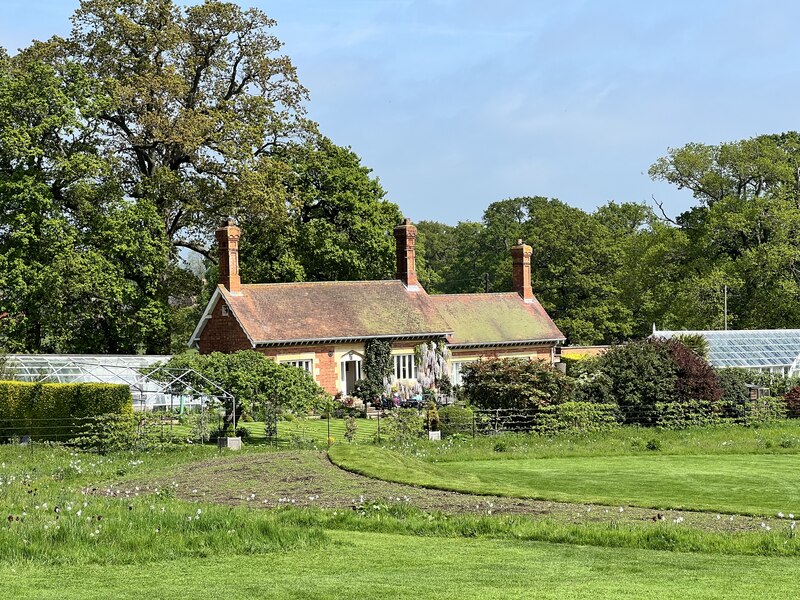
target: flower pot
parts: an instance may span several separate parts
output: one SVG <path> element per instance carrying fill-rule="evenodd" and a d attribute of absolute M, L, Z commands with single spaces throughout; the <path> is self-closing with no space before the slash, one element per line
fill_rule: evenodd
<path fill-rule="evenodd" d="M 221 437 L 217 438 L 217 448 L 227 448 L 231 450 L 240 450 L 242 446 L 242 441 L 241 437 Z"/>

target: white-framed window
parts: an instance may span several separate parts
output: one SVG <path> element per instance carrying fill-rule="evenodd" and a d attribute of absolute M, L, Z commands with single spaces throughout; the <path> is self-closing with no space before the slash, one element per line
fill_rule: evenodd
<path fill-rule="evenodd" d="M 281 364 L 292 366 L 299 368 L 309 373 L 313 374 L 313 359 L 305 359 L 303 360 L 295 360 L 279 361 L 280 365 Z"/>
<path fill-rule="evenodd" d="M 417 372 L 416 359 L 415 354 L 394 355 L 394 368 L 393 373 L 396 380 L 403 380 L 416 379 Z"/>
<path fill-rule="evenodd" d="M 458 386 L 462 385 L 462 367 L 474 361 L 455 361 L 451 363 L 451 369 L 450 378 L 452 386 Z"/>

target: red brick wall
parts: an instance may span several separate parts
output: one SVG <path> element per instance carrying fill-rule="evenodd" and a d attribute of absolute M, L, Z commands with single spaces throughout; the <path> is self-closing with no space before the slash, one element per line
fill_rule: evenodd
<path fill-rule="evenodd" d="M 200 353 L 205 354 L 217 351 L 228 353 L 252 348 L 249 340 L 236 319 L 230 312 L 226 317 L 222 313 L 222 308 L 225 304 L 224 300 L 220 299 L 214 308 L 200 336 L 198 345 Z"/>

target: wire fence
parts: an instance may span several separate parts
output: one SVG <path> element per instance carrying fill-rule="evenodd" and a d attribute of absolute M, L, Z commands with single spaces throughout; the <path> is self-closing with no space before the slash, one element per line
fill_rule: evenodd
<path fill-rule="evenodd" d="M 563 432 L 599 431 L 625 425 L 674 429 L 725 423 L 751 425 L 779 420 L 787 417 L 784 406 L 768 400 L 758 400 L 745 403 L 735 411 L 721 412 L 705 406 L 666 406 L 659 409 L 621 410 L 613 405 L 591 405 L 569 410 L 557 406 L 544 409 L 476 409 L 454 405 L 440 408 L 437 416 L 425 409 L 383 409 L 367 413 L 358 413 L 358 417 L 338 417 L 331 414 L 321 417 L 300 417 L 271 415 L 264 421 L 238 421 L 235 431 L 248 443 L 267 444 L 282 448 L 323 447 L 339 442 L 360 443 L 380 443 L 396 433 L 399 419 L 411 413 L 418 415 L 414 422 L 420 437 L 428 437 L 428 432 L 438 431 L 442 437 L 457 435 L 472 437 L 498 435 L 506 433 L 536 433 L 547 434 Z M 133 438 L 175 443 L 184 442 L 214 442 L 218 435 L 233 435 L 232 431 L 224 428 L 224 418 L 221 414 L 199 413 L 184 416 L 168 413 L 136 413 L 132 416 L 117 415 L 114 422 L 108 422 L 108 414 L 100 417 L 0 419 L 0 443 L 45 441 L 71 443 L 85 434 L 122 422 L 133 431 Z M 199 428 L 197 418 L 202 415 L 206 420 Z"/>

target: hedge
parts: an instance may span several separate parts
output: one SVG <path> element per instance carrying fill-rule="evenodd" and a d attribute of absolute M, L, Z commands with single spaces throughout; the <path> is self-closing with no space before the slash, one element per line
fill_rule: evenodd
<path fill-rule="evenodd" d="M 566 402 L 559 405 L 553 405 L 541 408 L 535 416 L 535 422 L 534 429 L 540 433 L 548 434 L 571 431 L 579 432 L 607 431 L 619 426 L 618 418 L 619 408 L 614 404 L 604 404 L 584 402 Z"/>
<path fill-rule="evenodd" d="M 71 384 L 49 383 L 32 383 L 13 381 L 0 381 L 0 441 L 8 441 L 14 437 L 29 436 L 35 440 L 65 441 L 77 434 L 86 418 L 107 414 L 131 415 L 133 411 L 129 386 L 121 384 L 77 383 Z"/>

